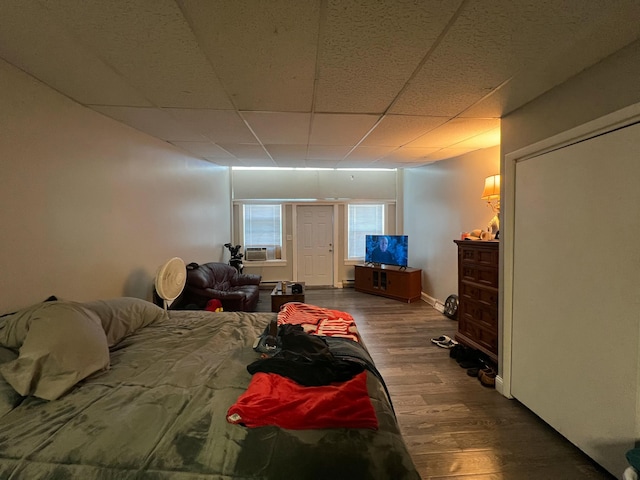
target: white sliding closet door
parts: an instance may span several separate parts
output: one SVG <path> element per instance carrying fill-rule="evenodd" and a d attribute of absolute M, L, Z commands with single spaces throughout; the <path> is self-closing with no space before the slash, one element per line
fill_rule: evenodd
<path fill-rule="evenodd" d="M 640 357 L 640 124 L 635 124 L 517 163 L 515 167 L 515 207 L 513 273 L 512 368 L 511 394 L 617 477 L 627 465 L 624 455 L 640 437 Z"/>

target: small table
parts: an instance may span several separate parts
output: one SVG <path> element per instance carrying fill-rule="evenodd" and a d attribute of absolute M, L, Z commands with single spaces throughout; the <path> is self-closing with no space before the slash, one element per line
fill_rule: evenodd
<path fill-rule="evenodd" d="M 305 282 L 287 282 L 286 289 L 284 292 L 282 288 L 282 282 L 278 282 L 271 293 L 271 311 L 276 312 L 280 311 L 282 305 L 289 302 L 300 302 L 304 303 L 305 299 Z M 294 283 L 296 283 L 302 286 L 302 292 L 295 294 L 291 293 L 291 288 Z"/>

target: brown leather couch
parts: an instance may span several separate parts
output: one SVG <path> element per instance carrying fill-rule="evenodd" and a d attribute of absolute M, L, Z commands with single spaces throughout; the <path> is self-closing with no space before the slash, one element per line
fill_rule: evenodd
<path fill-rule="evenodd" d="M 200 265 L 192 263 L 187 266 L 187 275 L 186 284 L 182 294 L 171 308 L 184 309 L 204 309 L 210 299 L 220 299 L 224 311 L 255 311 L 259 298 L 259 286 L 262 276 L 253 274 L 239 274 L 235 268 L 223 263 L 212 262 Z"/>

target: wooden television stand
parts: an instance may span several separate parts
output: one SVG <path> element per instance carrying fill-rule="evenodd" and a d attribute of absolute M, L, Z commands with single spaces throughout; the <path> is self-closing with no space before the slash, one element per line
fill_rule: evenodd
<path fill-rule="evenodd" d="M 358 291 L 382 296 L 410 303 L 421 299 L 421 269 L 382 265 L 355 265 L 355 290 Z"/>

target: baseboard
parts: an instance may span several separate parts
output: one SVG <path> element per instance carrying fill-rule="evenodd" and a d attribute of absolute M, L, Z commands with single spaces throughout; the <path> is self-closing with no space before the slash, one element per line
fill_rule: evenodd
<path fill-rule="evenodd" d="M 430 305 L 435 309 L 441 313 L 444 313 L 444 303 L 438 299 L 434 298 L 423 292 L 421 295 L 423 300 Z"/>
<path fill-rule="evenodd" d="M 497 392 L 504 396 L 505 397 L 510 399 L 514 398 L 510 395 L 506 395 L 505 393 L 503 380 L 501 376 L 496 376 L 495 388 Z"/>
<path fill-rule="evenodd" d="M 429 304 L 429 305 L 434 306 L 437 301 L 436 299 L 423 292 L 421 292 L 421 294 L 422 300 Z"/>

